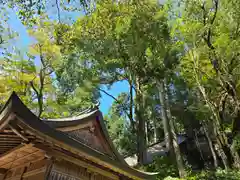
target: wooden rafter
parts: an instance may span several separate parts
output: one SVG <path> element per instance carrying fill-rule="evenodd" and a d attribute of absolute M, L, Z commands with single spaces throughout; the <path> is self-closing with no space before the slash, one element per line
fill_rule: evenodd
<path fill-rule="evenodd" d="M 8 125 L 12 130 L 12 131 L 24 140 L 28 142 L 29 141 L 27 137 L 24 137 L 26 136 L 22 134 L 18 128 L 14 125 L 8 124 Z"/>

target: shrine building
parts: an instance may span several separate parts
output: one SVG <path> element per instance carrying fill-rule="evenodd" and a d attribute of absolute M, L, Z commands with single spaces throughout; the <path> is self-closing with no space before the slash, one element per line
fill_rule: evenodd
<path fill-rule="evenodd" d="M 108 135 L 107 130 L 104 124 L 102 115 L 98 108 L 93 109 L 83 112 L 77 117 L 57 119 L 48 119 L 46 120 L 40 119 L 27 108 L 15 93 L 13 93 L 0 112 L 0 180 L 132 180 L 140 180 L 155 179 L 155 174 L 142 172 L 132 168 L 128 165 L 114 147 Z"/>

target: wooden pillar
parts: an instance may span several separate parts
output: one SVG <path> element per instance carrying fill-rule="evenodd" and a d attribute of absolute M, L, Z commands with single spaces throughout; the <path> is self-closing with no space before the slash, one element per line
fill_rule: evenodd
<path fill-rule="evenodd" d="M 91 171 L 90 180 L 94 180 L 95 178 L 94 179 L 95 174 L 96 173 L 92 172 Z"/>
<path fill-rule="evenodd" d="M 53 166 L 54 160 L 54 158 L 50 156 L 47 154 L 45 156 L 48 160 L 47 164 L 46 167 L 47 165 L 45 173 L 44 180 L 48 180 L 51 173 L 51 171 Z"/>

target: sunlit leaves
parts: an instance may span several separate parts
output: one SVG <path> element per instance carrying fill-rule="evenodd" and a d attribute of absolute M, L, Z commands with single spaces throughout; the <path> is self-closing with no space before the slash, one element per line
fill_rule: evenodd
<path fill-rule="evenodd" d="M 0 103 L 4 103 L 9 96 L 12 92 L 12 91 L 16 91 L 24 100 L 26 102 L 32 101 L 31 100 L 31 93 L 29 83 L 32 79 L 33 80 L 36 74 L 36 70 L 34 65 L 32 61 L 19 58 L 19 60 L 12 59 L 4 60 L 2 64 L 0 82 L 1 80 L 1 90 L 0 97 L 1 95 Z"/>

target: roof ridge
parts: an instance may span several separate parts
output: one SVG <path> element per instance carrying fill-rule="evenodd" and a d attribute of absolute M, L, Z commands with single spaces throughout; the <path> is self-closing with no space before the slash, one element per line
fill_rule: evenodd
<path fill-rule="evenodd" d="M 57 121 L 64 120 L 62 121 L 66 120 L 65 121 L 79 120 L 84 118 L 90 116 L 99 110 L 99 105 L 100 103 L 99 102 L 83 110 L 77 114 L 73 116 L 64 117 L 56 118 L 42 118 L 43 121 Z"/>

